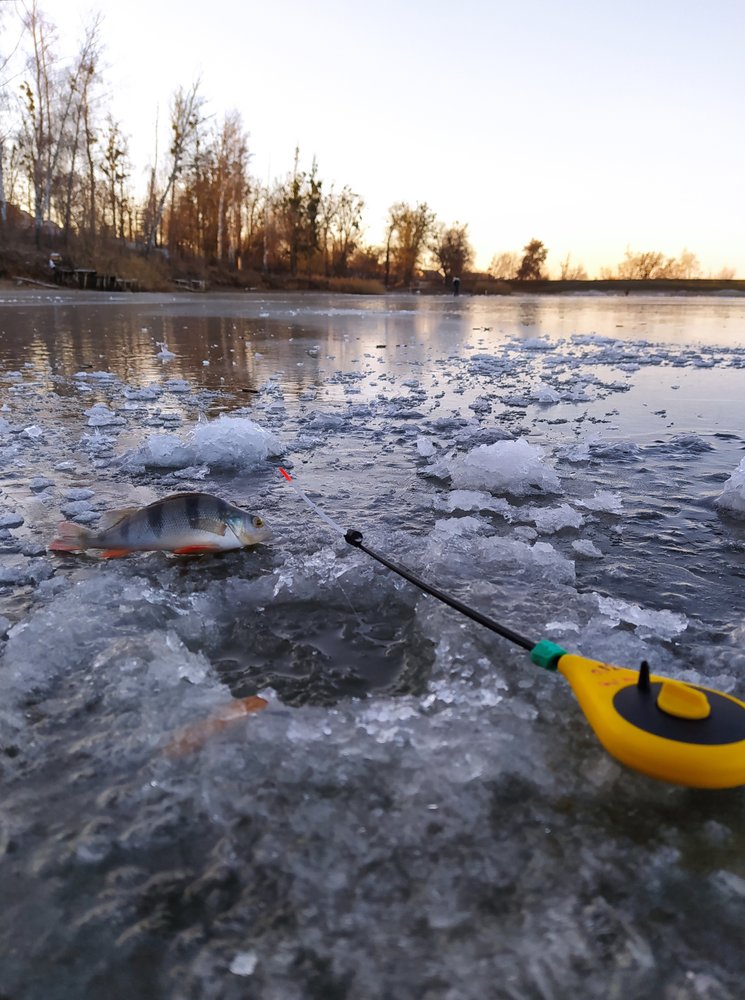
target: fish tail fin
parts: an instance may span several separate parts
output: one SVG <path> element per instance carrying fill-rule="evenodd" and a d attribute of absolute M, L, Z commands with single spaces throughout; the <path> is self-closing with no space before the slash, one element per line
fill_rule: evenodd
<path fill-rule="evenodd" d="M 49 551 L 56 552 L 75 552 L 84 550 L 89 547 L 93 534 L 89 529 L 70 521 L 63 521 L 58 524 L 56 536 L 48 546 Z"/>

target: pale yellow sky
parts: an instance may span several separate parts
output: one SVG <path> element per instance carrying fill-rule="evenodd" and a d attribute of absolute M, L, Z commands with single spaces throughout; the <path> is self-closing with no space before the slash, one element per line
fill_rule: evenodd
<path fill-rule="evenodd" d="M 288 172 L 296 143 L 307 167 L 315 154 L 326 186 L 348 184 L 366 199 L 367 239 L 379 240 L 388 206 L 397 201 L 426 201 L 444 222 L 465 221 L 483 268 L 496 252 L 519 250 L 533 236 L 545 242 L 553 269 L 568 252 L 591 273 L 620 262 L 627 247 L 676 255 L 686 247 L 697 255 L 706 273 L 730 266 L 745 278 L 745 211 L 742 194 L 745 168 L 745 129 L 743 123 L 745 5 L 738 0 L 715 0 L 704 6 L 691 0 L 629 0 L 622 5 L 598 0 L 466 1 L 458 5 L 384 0 L 374 5 L 354 5 L 342 0 L 216 1 L 208 10 L 195 0 L 107 2 L 100 2 L 114 112 L 128 132 L 140 179 L 152 157 L 157 110 L 164 135 L 170 93 L 199 75 L 214 115 L 238 108 L 250 135 L 254 173 L 263 179 Z M 44 7 L 61 25 L 67 45 L 92 6 L 87 0 L 69 0 Z"/>

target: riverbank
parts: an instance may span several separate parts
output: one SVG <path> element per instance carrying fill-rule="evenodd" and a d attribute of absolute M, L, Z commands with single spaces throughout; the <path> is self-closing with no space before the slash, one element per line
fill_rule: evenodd
<path fill-rule="evenodd" d="M 65 247 L 57 245 L 39 248 L 23 239 L 0 241 L 0 287 L 22 286 L 76 289 L 203 292 L 228 290 L 297 292 L 308 291 L 370 295 L 407 291 L 425 295 L 453 295 L 451 286 L 430 274 L 415 281 L 409 288 L 393 287 L 387 289 L 380 277 L 373 274 L 339 277 L 311 274 L 268 273 L 239 269 L 223 264 L 212 264 L 200 259 L 171 259 L 164 249 L 154 248 L 149 254 L 116 241 L 90 243 L 78 237 Z M 463 295 L 588 294 L 623 295 L 636 294 L 745 295 L 745 279 L 668 279 L 634 280 L 610 279 L 521 281 L 496 279 L 484 272 L 463 275 L 460 288 Z M 56 267 L 49 264 L 53 255 Z"/>

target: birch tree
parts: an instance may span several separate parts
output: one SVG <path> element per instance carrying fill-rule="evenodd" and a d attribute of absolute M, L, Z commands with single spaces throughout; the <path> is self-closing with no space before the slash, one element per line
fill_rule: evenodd
<path fill-rule="evenodd" d="M 73 117 L 75 99 L 87 85 L 84 81 L 95 58 L 98 41 L 98 18 L 87 31 L 77 61 L 69 71 L 60 68 L 55 52 L 56 35 L 54 27 L 47 19 L 34 1 L 24 9 L 23 22 L 30 43 L 30 51 L 27 63 L 28 76 L 21 85 L 24 107 L 22 127 L 22 144 L 33 192 L 35 237 L 39 246 L 42 225 L 50 210 L 53 183 L 57 177 L 66 137 L 67 128 Z"/>
<path fill-rule="evenodd" d="M 174 193 L 176 181 L 184 168 L 186 160 L 204 120 L 202 113 L 205 101 L 199 92 L 200 81 L 196 80 L 187 92 L 180 86 L 173 95 L 171 107 L 171 142 L 169 153 L 168 173 L 166 183 L 159 197 L 155 194 L 153 185 L 153 199 L 154 205 L 146 237 L 146 247 L 148 251 L 154 247 L 168 198 Z"/>
<path fill-rule="evenodd" d="M 364 206 L 364 200 L 347 185 L 337 194 L 332 189 L 323 200 L 321 212 L 323 233 L 322 240 L 326 273 L 330 272 L 336 276 L 343 276 L 347 274 L 351 256 L 357 247 L 362 227 L 362 213 Z"/>
<path fill-rule="evenodd" d="M 217 194 L 217 219 L 216 252 L 218 260 L 228 259 L 233 264 L 240 251 L 242 220 L 241 209 L 246 188 L 248 152 L 247 140 L 240 115 L 236 110 L 225 116 L 216 143 L 217 148 L 215 161 Z"/>
<path fill-rule="evenodd" d="M 12 144 L 11 107 L 11 102 L 9 78 L 11 74 L 12 59 L 19 47 L 21 36 L 19 31 L 16 41 L 0 51 L 0 226 L 5 226 L 7 222 L 6 167 L 10 166 L 12 171 L 13 161 L 17 159 L 17 147 Z M 9 36 L 4 30 L 7 13 L 6 9 L 0 7 L 0 36 L 5 44 Z"/>

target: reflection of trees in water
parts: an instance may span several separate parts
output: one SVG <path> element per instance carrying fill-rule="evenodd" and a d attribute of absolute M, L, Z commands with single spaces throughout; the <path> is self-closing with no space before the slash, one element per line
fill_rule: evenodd
<path fill-rule="evenodd" d="M 82 383 L 94 392 L 85 394 L 86 401 L 94 399 L 96 379 L 74 379 L 75 373 L 109 372 L 122 382 L 136 386 L 165 383 L 171 379 L 184 379 L 197 389 L 241 391 L 235 405 L 245 405 L 247 400 L 242 391 L 255 389 L 264 376 L 265 363 L 255 358 L 255 349 L 264 354 L 268 330 L 266 322 L 232 316 L 163 314 L 156 308 L 118 304 L 105 308 L 80 303 L 51 308 L 47 306 L 33 307 L 3 317 L 4 336 L 0 342 L 0 359 L 6 367 L 22 369 L 24 363 L 33 365 L 39 378 L 50 373 L 45 387 L 62 396 L 76 396 Z M 286 367 L 285 378 L 293 387 L 317 376 L 318 361 L 302 352 L 303 367 L 296 367 L 298 348 L 286 343 L 291 336 L 303 334 L 300 328 L 288 331 L 286 322 L 270 348 L 278 367 Z M 166 361 L 158 359 L 159 343 L 165 343 L 174 356 Z"/>
<path fill-rule="evenodd" d="M 529 299 L 520 302 L 518 310 L 518 319 L 521 326 L 538 327 L 540 324 L 540 316 L 542 303 L 537 299 Z"/>

